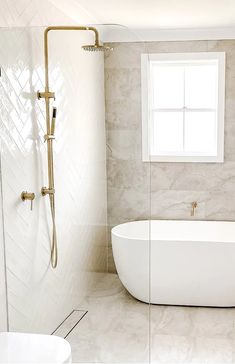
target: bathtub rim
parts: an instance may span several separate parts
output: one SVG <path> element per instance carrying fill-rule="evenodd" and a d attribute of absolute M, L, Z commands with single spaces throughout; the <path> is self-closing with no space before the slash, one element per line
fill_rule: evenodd
<path fill-rule="evenodd" d="M 201 223 L 202 225 L 211 224 L 223 224 L 234 225 L 234 229 L 235 227 L 235 221 L 229 220 L 201 220 L 199 219 L 195 220 L 187 219 L 189 220 L 169 219 L 147 219 L 143 220 L 136 220 L 130 221 L 116 225 L 111 230 L 111 238 L 113 234 L 114 235 L 119 238 L 131 240 L 135 241 L 136 240 L 145 242 L 150 241 L 148 242 L 155 241 L 159 242 L 166 241 L 171 241 L 176 243 L 179 242 L 184 243 L 182 242 L 188 243 L 189 241 L 193 243 L 193 242 L 208 243 L 220 243 L 231 244 L 235 243 L 235 229 L 234 230 L 234 239 L 228 240 L 225 239 L 221 241 L 214 239 L 197 239 L 192 237 L 192 239 L 170 239 L 166 238 L 162 239 L 157 239 L 150 236 L 149 232 L 147 237 L 133 236 L 126 234 L 122 232 L 118 232 L 118 228 L 119 229 L 130 224 L 142 223 L 146 223 L 146 225 L 150 226 L 152 222 L 165 222 L 163 223 L 177 222 L 189 224 L 197 223 Z"/>

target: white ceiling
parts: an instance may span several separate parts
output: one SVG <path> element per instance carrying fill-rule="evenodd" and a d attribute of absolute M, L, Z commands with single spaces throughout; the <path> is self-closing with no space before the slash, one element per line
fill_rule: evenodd
<path fill-rule="evenodd" d="M 67 0 L 67 3 L 76 3 L 100 23 L 118 23 L 133 28 L 190 28 L 226 27 L 235 26 L 235 0 L 71 0 Z M 58 3 L 60 0 L 56 0 Z"/>
<path fill-rule="evenodd" d="M 102 34 L 104 41 L 133 41 L 136 34 L 136 40 L 175 40 L 198 39 L 235 39 L 235 0 L 50 0 L 54 5 L 72 19 L 76 24 L 119 24 L 133 30 L 131 37 L 127 36 L 128 31 L 120 27 L 106 27 Z"/>

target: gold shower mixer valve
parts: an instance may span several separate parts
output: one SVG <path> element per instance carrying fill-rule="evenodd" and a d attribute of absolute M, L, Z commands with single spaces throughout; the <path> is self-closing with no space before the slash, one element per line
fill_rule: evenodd
<path fill-rule="evenodd" d="M 35 193 L 30 193 L 26 191 L 24 191 L 21 193 L 21 197 L 22 201 L 28 200 L 31 201 L 30 209 L 32 210 L 33 208 L 33 201 L 35 198 Z"/>

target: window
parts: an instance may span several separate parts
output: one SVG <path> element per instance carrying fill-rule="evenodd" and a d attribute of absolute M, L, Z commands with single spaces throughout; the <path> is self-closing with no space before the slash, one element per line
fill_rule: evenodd
<path fill-rule="evenodd" d="M 181 162 L 223 162 L 224 136 L 224 108 L 225 86 L 225 53 L 202 53 L 164 54 L 142 54 L 142 144 L 144 161 Z"/>

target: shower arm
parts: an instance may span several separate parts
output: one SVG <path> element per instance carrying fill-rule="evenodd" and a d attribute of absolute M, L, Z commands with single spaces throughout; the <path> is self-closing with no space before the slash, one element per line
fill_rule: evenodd
<path fill-rule="evenodd" d="M 54 132 L 51 124 L 50 105 L 50 99 L 55 99 L 55 92 L 50 92 L 49 75 L 49 63 L 48 36 L 50 31 L 65 31 L 69 30 L 74 31 L 91 31 L 95 33 L 95 45 L 99 46 L 99 34 L 96 28 L 92 27 L 76 26 L 53 26 L 45 29 L 44 34 L 44 45 L 45 79 L 45 92 L 37 92 L 38 99 L 45 98 L 46 114 L 46 123 L 47 133 L 44 138 L 47 143 L 47 151 L 48 173 L 48 188 L 43 186 L 41 192 L 43 196 L 49 195 L 52 221 L 52 232 L 51 255 L 51 264 L 53 268 L 56 268 L 58 260 L 58 256 L 57 241 L 56 232 L 55 209 L 55 198 L 54 175 L 53 148 Z"/>
<path fill-rule="evenodd" d="M 45 71 L 45 93 L 49 93 L 49 66 L 48 39 L 48 35 L 50 31 L 68 31 L 66 30 L 75 31 L 93 31 L 95 34 L 95 44 L 99 44 L 99 34 L 96 28 L 92 27 L 74 26 L 54 26 L 50 27 L 47 27 L 44 32 L 44 51 Z"/>

